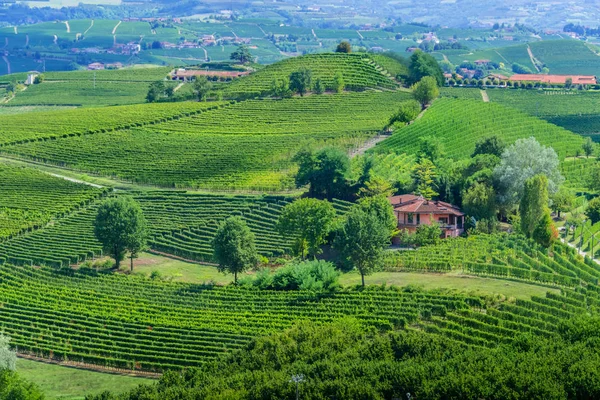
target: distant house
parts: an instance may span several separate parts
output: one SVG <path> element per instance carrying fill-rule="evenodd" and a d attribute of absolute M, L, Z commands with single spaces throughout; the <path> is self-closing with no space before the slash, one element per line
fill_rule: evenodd
<path fill-rule="evenodd" d="M 119 62 L 114 62 L 116 63 L 109 63 L 105 64 L 105 68 L 108 69 L 119 69 L 123 68 L 123 64 Z"/>
<path fill-rule="evenodd" d="M 597 83 L 595 76 L 575 75 L 554 75 L 532 74 L 515 74 L 510 77 L 509 80 L 515 82 L 541 82 L 551 84 L 565 84 L 567 79 L 571 78 L 573 85 L 586 84 L 591 84 L 593 85 Z"/>
<path fill-rule="evenodd" d="M 371 51 L 375 53 L 380 53 L 384 52 L 384 51 L 383 47 L 377 46 L 373 47 L 371 47 Z"/>
<path fill-rule="evenodd" d="M 451 204 L 444 202 L 424 199 L 423 197 L 410 194 L 396 196 L 390 197 L 389 200 L 394 209 L 394 213 L 397 219 L 398 229 L 405 229 L 412 233 L 414 233 L 419 225 L 429 225 L 435 222 L 439 224 L 444 238 L 451 237 L 456 237 L 463 233 L 464 229 L 464 215 L 459 208 Z"/>
<path fill-rule="evenodd" d="M 180 68 L 173 71 L 170 75 L 172 80 L 185 81 L 190 81 L 194 80 L 199 76 L 215 77 L 224 78 L 235 78 L 249 74 L 249 71 L 222 71 L 200 70 L 187 70 L 183 68 Z"/>
<path fill-rule="evenodd" d="M 492 60 L 484 59 L 479 59 L 481 60 L 476 60 L 473 62 L 477 65 L 486 65 L 490 63 L 491 61 Z"/>
<path fill-rule="evenodd" d="M 105 69 L 105 65 L 101 63 L 97 62 L 89 64 L 88 63 L 87 69 L 90 70 L 103 70 Z"/>

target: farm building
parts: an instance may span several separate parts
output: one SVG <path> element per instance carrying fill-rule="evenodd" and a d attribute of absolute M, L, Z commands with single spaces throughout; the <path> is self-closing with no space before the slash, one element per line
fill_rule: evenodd
<path fill-rule="evenodd" d="M 596 80 L 595 76 L 575 75 L 554 75 L 532 74 L 515 74 L 508 79 L 514 82 L 541 82 L 551 84 L 565 84 L 567 79 L 571 77 L 573 85 L 588 84 L 596 84 Z"/>
<path fill-rule="evenodd" d="M 88 63 L 87 69 L 90 70 L 103 70 L 105 69 L 105 65 L 102 63 L 97 62 L 89 64 Z"/>
<path fill-rule="evenodd" d="M 463 233 L 464 227 L 464 215 L 459 208 L 451 204 L 440 201 L 428 200 L 422 197 L 411 194 L 395 196 L 389 198 L 398 222 L 398 229 L 405 229 L 412 233 L 414 233 L 419 225 L 429 225 L 433 222 L 439 223 L 444 238 L 451 237 L 456 237 Z"/>
<path fill-rule="evenodd" d="M 31 72 L 30 71 L 27 75 L 27 78 L 25 82 L 25 85 L 32 85 L 35 83 L 35 79 L 39 74 L 39 72 L 35 71 Z"/>
<path fill-rule="evenodd" d="M 224 78 L 236 78 L 240 76 L 248 75 L 250 73 L 247 71 L 222 71 L 200 70 L 187 70 L 183 68 L 180 68 L 173 71 L 170 75 L 172 80 L 185 81 L 189 81 L 194 80 L 198 76 L 204 76 Z"/>

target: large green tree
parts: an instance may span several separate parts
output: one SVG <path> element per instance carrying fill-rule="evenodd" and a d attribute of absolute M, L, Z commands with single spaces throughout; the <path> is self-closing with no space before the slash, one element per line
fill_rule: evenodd
<path fill-rule="evenodd" d="M 437 174 L 435 165 L 428 158 L 423 158 L 420 162 L 415 165 L 412 175 L 415 183 L 415 193 L 429 200 L 438 195 L 438 194 L 435 190 L 435 179 Z"/>
<path fill-rule="evenodd" d="M 349 186 L 346 178 L 350 169 L 350 160 L 347 154 L 341 149 L 332 147 L 328 147 L 315 152 L 308 150 L 301 150 L 292 160 L 298 163 L 299 167 L 295 180 L 298 188 L 309 184 L 309 194 L 313 197 L 332 199 L 336 197 L 341 198 L 345 197 Z"/>
<path fill-rule="evenodd" d="M 311 89 L 312 85 L 312 70 L 305 68 L 303 68 L 298 71 L 292 72 L 289 77 L 289 86 L 290 90 L 299 94 L 302 96 Z"/>
<path fill-rule="evenodd" d="M 115 268 L 118 269 L 128 250 L 135 255 L 145 246 L 148 235 L 147 225 L 142 211 L 138 203 L 131 196 L 120 196 L 115 198 L 111 198 L 105 201 L 99 208 L 96 217 L 94 227 L 94 232 L 97 239 L 102 243 L 105 253 L 109 255 L 115 259 Z"/>
<path fill-rule="evenodd" d="M 464 193 L 462 203 L 465 213 L 469 216 L 473 217 L 478 221 L 484 219 L 488 219 L 495 218 L 497 213 L 496 198 L 494 188 L 483 183 L 476 183 Z"/>
<path fill-rule="evenodd" d="M 535 241 L 544 247 L 549 248 L 558 237 L 558 232 L 551 217 L 549 210 L 546 208 L 542 216 L 538 222 L 533 232 L 532 236 Z"/>
<path fill-rule="evenodd" d="M 571 208 L 575 200 L 575 197 L 571 190 L 561 187 L 558 192 L 551 196 L 551 206 L 552 210 L 556 212 L 559 219 L 561 216 L 561 212 L 568 212 Z"/>
<path fill-rule="evenodd" d="M 421 110 L 421 104 L 415 100 L 409 100 L 401 103 L 398 110 L 396 114 L 391 117 L 388 123 L 388 126 L 392 126 L 396 123 L 403 124 L 407 124 L 417 118 Z"/>
<path fill-rule="evenodd" d="M 483 138 L 478 140 L 475 145 L 475 149 L 472 155 L 472 157 L 483 154 L 490 154 L 501 158 L 503 152 L 506 147 L 502 139 L 494 135 L 489 137 Z"/>
<path fill-rule="evenodd" d="M 220 225 L 212 241 L 213 251 L 214 257 L 218 264 L 219 271 L 234 274 L 234 282 L 237 284 L 238 274 L 243 272 L 257 265 L 259 259 L 255 244 L 255 237 L 243 219 L 238 216 L 233 216 L 224 220 Z"/>
<path fill-rule="evenodd" d="M 409 62 L 409 72 L 408 83 L 413 84 L 419 81 L 424 77 L 429 76 L 433 77 L 439 87 L 443 86 L 445 81 L 442 70 L 437 61 L 433 56 L 417 49 L 411 56 Z"/>
<path fill-rule="evenodd" d="M 212 88 L 212 82 L 210 82 L 206 76 L 198 76 L 194 82 L 193 87 L 199 101 L 205 101 L 209 93 Z"/>
<path fill-rule="evenodd" d="M 590 219 L 591 223 L 594 224 L 598 222 L 600 222 L 600 197 L 596 197 L 589 202 L 585 212 L 586 217 Z"/>
<path fill-rule="evenodd" d="M 424 77 L 418 82 L 412 86 L 412 92 L 414 99 L 420 103 L 423 109 L 435 99 L 439 96 L 439 90 L 437 82 L 435 78 L 430 76 Z"/>
<path fill-rule="evenodd" d="M 371 274 L 377 267 L 381 265 L 384 249 L 389 246 L 392 233 L 389 227 L 376 212 L 370 212 L 359 206 L 355 206 L 347 213 L 345 221 L 335 237 L 334 246 L 339 252 L 343 260 L 357 270 L 361 275 L 362 286 L 365 286 L 365 276 Z"/>
<path fill-rule="evenodd" d="M 342 41 L 337 45 L 336 50 L 337 53 L 350 53 L 352 52 L 352 48 L 350 43 L 347 41 Z"/>
<path fill-rule="evenodd" d="M 530 138 L 517 140 L 514 144 L 505 149 L 502 155 L 500 163 L 494 170 L 495 187 L 497 187 L 498 198 L 501 205 L 507 209 L 516 206 L 523 195 L 525 181 L 530 178 L 536 175 L 546 175 L 548 182 L 548 191 L 551 196 L 557 192 L 564 179 L 560 173 L 559 168 L 559 160 L 555 151 L 551 148 L 540 145 L 535 138 L 531 137 Z"/>
<path fill-rule="evenodd" d="M 526 236 L 531 238 L 535 230 L 547 209 L 549 201 L 548 190 L 548 179 L 543 175 L 537 175 L 525 181 L 523 195 L 521 199 L 519 209 L 521 220 L 521 232 Z"/>
<path fill-rule="evenodd" d="M 304 258 L 306 254 L 314 256 L 320 253 L 321 247 L 325 243 L 327 235 L 331 232 L 336 215 L 335 210 L 329 201 L 308 198 L 304 198 L 295 201 L 285 206 L 282 211 L 278 219 L 277 226 L 279 231 L 283 234 L 295 236 L 296 240 L 294 249 L 296 254 Z"/>
<path fill-rule="evenodd" d="M 251 53 L 248 47 L 249 46 L 243 45 L 245 44 L 240 44 L 235 51 L 231 53 L 230 58 L 232 60 L 237 61 L 242 64 L 245 64 L 249 62 L 254 61 L 254 58 Z"/>

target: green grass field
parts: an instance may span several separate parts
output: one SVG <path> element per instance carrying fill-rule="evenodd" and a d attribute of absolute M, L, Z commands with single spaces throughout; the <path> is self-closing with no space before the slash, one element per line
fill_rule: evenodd
<path fill-rule="evenodd" d="M 92 394 L 98 394 L 108 390 L 115 393 L 120 393 L 132 389 L 141 384 L 155 382 L 151 379 L 104 373 L 68 367 L 20 358 L 17 361 L 17 370 L 20 376 L 36 384 L 46 396 L 47 400 L 61 399 L 62 400 L 78 400 L 83 399 L 85 395 Z"/>

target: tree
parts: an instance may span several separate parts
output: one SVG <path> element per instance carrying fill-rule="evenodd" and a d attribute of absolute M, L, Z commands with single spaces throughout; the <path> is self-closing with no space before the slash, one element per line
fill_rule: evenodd
<path fill-rule="evenodd" d="M 359 200 L 357 204 L 359 208 L 366 212 L 376 215 L 382 224 L 391 232 L 396 230 L 398 221 L 393 208 L 387 196 L 383 195 L 378 195 L 370 197 L 366 197 Z"/>
<path fill-rule="evenodd" d="M 443 72 L 437 61 L 434 57 L 420 50 L 416 50 L 410 57 L 408 84 L 413 84 L 419 82 L 423 77 L 430 76 L 435 79 L 437 86 L 443 86 L 445 81 Z"/>
<path fill-rule="evenodd" d="M 600 163 L 596 163 L 593 167 L 590 168 L 591 170 L 587 180 L 586 185 L 589 189 L 598 192 L 600 192 Z"/>
<path fill-rule="evenodd" d="M 421 104 L 422 110 L 432 101 L 439 96 L 439 89 L 436 80 L 432 77 L 428 76 L 423 78 L 412 87 L 413 97 Z"/>
<path fill-rule="evenodd" d="M 589 202 L 585 212 L 585 214 L 592 224 L 594 224 L 598 222 L 600 222 L 600 197 L 596 197 Z"/>
<path fill-rule="evenodd" d="M 444 154 L 443 144 L 441 142 L 439 138 L 431 136 L 426 136 L 421 138 L 420 143 L 419 155 L 419 160 L 425 158 L 431 160 L 434 164 L 441 158 L 443 158 Z"/>
<path fill-rule="evenodd" d="M 231 53 L 230 58 L 232 60 L 237 61 L 242 64 L 245 64 L 254 60 L 254 58 L 251 53 L 249 49 L 246 45 L 242 44 L 240 44 L 235 51 Z"/>
<path fill-rule="evenodd" d="M 318 78 L 315 82 L 313 90 L 315 94 L 322 94 L 325 90 L 325 88 L 321 78 Z"/>
<path fill-rule="evenodd" d="M 302 150 L 294 156 L 293 161 L 299 163 L 299 168 L 296 177 L 297 188 L 309 184 L 309 194 L 314 197 L 332 199 L 335 197 L 341 198 L 345 197 L 348 187 L 346 176 L 350 169 L 350 161 L 348 156 L 345 152 L 337 148 L 330 147 L 319 150 L 316 154 L 308 150 Z"/>
<path fill-rule="evenodd" d="M 382 260 L 384 249 L 389 245 L 391 237 L 391 231 L 374 212 L 368 212 L 359 206 L 353 206 L 346 216 L 346 218 L 341 228 L 336 234 L 334 246 L 339 252 L 343 260 L 354 268 L 358 270 L 361 275 L 362 286 L 365 287 L 365 276 L 371 274 L 380 264 Z"/>
<path fill-rule="evenodd" d="M 34 79 L 34 84 L 39 84 L 43 82 L 45 78 L 43 74 L 38 74 Z"/>
<path fill-rule="evenodd" d="M 543 213 L 532 235 L 533 239 L 538 243 L 544 247 L 549 248 L 552 244 L 558 237 L 558 232 L 553 222 L 548 209 L 546 208 Z"/>
<path fill-rule="evenodd" d="M 9 370 L 13 371 L 16 370 L 16 353 L 10 349 L 10 338 L 0 333 L 0 370 Z"/>
<path fill-rule="evenodd" d="M 415 233 L 414 241 L 418 246 L 434 245 L 439 243 L 441 237 L 442 231 L 438 223 L 433 222 L 430 224 L 423 224 L 418 226 Z M 430 219 L 433 221 L 433 218 Z"/>
<path fill-rule="evenodd" d="M 341 41 L 337 46 L 335 51 L 338 53 L 351 53 L 352 51 L 351 44 L 347 41 Z"/>
<path fill-rule="evenodd" d="M 151 46 L 153 50 L 154 49 L 162 49 L 163 47 L 161 42 L 157 40 L 156 40 L 154 41 L 153 41 Z"/>
<path fill-rule="evenodd" d="M 485 219 L 491 219 L 496 217 L 497 209 L 495 192 L 493 188 L 483 183 L 476 183 L 463 194 L 463 200 L 462 204 L 464 210 L 467 215 L 474 217 L 477 221 Z"/>
<path fill-rule="evenodd" d="M 336 93 L 341 93 L 344 91 L 345 87 L 345 82 L 343 78 L 343 75 L 339 71 L 334 75 L 333 82 L 333 88 Z"/>
<path fill-rule="evenodd" d="M 558 192 L 554 194 L 551 198 L 551 206 L 553 211 L 557 213 L 558 218 L 562 217 L 561 216 L 561 212 L 565 212 L 569 211 L 575 201 L 575 197 L 571 191 L 563 187 L 561 187 Z"/>
<path fill-rule="evenodd" d="M 210 82 L 206 76 L 198 76 L 194 82 L 193 87 L 195 93 L 199 101 L 205 101 L 209 92 L 212 88 L 212 82 Z"/>
<path fill-rule="evenodd" d="M 394 190 L 392 186 L 388 181 L 383 178 L 377 176 L 373 176 L 369 178 L 359 190 L 359 196 L 365 198 L 363 197 L 383 196 L 387 198 L 393 194 Z"/>
<path fill-rule="evenodd" d="M 495 187 L 497 187 L 498 198 L 501 205 L 506 208 L 511 208 L 518 204 L 523 195 L 525 181 L 533 176 L 541 174 L 546 176 L 548 180 L 548 191 L 550 195 L 555 194 L 564 180 L 559 170 L 559 162 L 557 154 L 552 148 L 543 146 L 538 143 L 535 138 L 531 138 L 518 140 L 503 152 L 500 163 L 494 170 Z"/>
<path fill-rule="evenodd" d="M 94 232 L 97 239 L 102 243 L 105 253 L 115 259 L 115 268 L 118 269 L 121 262 L 124 258 L 126 251 L 130 251 L 134 255 L 144 247 L 148 236 L 145 218 L 139 205 L 131 196 L 119 196 L 121 197 L 111 198 L 107 200 L 99 207 L 95 221 L 94 228 Z"/>
<path fill-rule="evenodd" d="M 309 255 L 315 256 L 321 252 L 320 246 L 325 243 L 325 238 L 331 231 L 336 214 L 335 210 L 329 201 L 307 198 L 303 198 L 285 206 L 282 211 L 278 219 L 277 226 L 278 230 L 283 234 L 292 235 L 296 237 L 295 253 L 303 258 L 308 251 Z"/>
<path fill-rule="evenodd" d="M 271 92 L 274 97 L 287 98 L 292 96 L 292 92 L 289 87 L 289 79 L 285 77 L 281 79 L 274 79 L 271 85 Z"/>
<path fill-rule="evenodd" d="M 147 102 L 155 102 L 159 100 L 165 96 L 166 92 L 166 87 L 163 81 L 159 81 L 152 83 L 149 88 L 149 90 L 146 97 Z"/>
<path fill-rule="evenodd" d="M 290 90 L 299 93 L 302 97 L 311 87 L 312 75 L 312 71 L 305 68 L 303 68 L 298 71 L 291 73 L 289 79 L 289 86 Z"/>
<path fill-rule="evenodd" d="M 415 182 L 416 188 L 415 193 L 429 200 L 439 194 L 434 190 L 436 174 L 436 168 L 432 161 L 424 157 L 420 162 L 415 165 L 412 175 Z"/>
<path fill-rule="evenodd" d="M 475 145 L 475 149 L 471 157 L 474 157 L 481 154 L 491 154 L 501 158 L 503 152 L 506 147 L 502 139 L 495 135 L 489 137 L 483 138 L 477 141 Z"/>
<path fill-rule="evenodd" d="M 413 100 L 403 101 L 400 105 L 398 112 L 391 117 L 388 126 L 390 126 L 396 123 L 406 124 L 416 119 L 419 114 L 421 110 L 421 105 L 417 101 Z"/>
<path fill-rule="evenodd" d="M 548 207 L 548 180 L 546 176 L 542 175 L 537 175 L 525 181 L 524 188 L 524 192 L 520 204 L 519 209 L 521 220 L 521 232 L 526 236 L 530 238 L 533 236 L 534 231 L 542 218 Z"/>
<path fill-rule="evenodd" d="M 565 88 L 570 89 L 572 87 L 573 81 L 571 77 L 567 77 L 569 78 L 566 78 L 565 83 Z"/>
<path fill-rule="evenodd" d="M 590 137 L 587 137 L 584 142 L 582 146 L 582 148 L 586 156 L 587 157 L 591 156 L 594 152 L 594 147 L 595 147 L 594 143 Z"/>
<path fill-rule="evenodd" d="M 250 230 L 245 221 L 239 216 L 233 216 L 222 221 L 212 241 L 213 252 L 215 260 L 218 262 L 218 268 L 220 272 L 227 272 L 234 275 L 234 282 L 237 283 L 239 274 L 257 265 L 259 259 L 255 244 L 255 236 Z"/>

